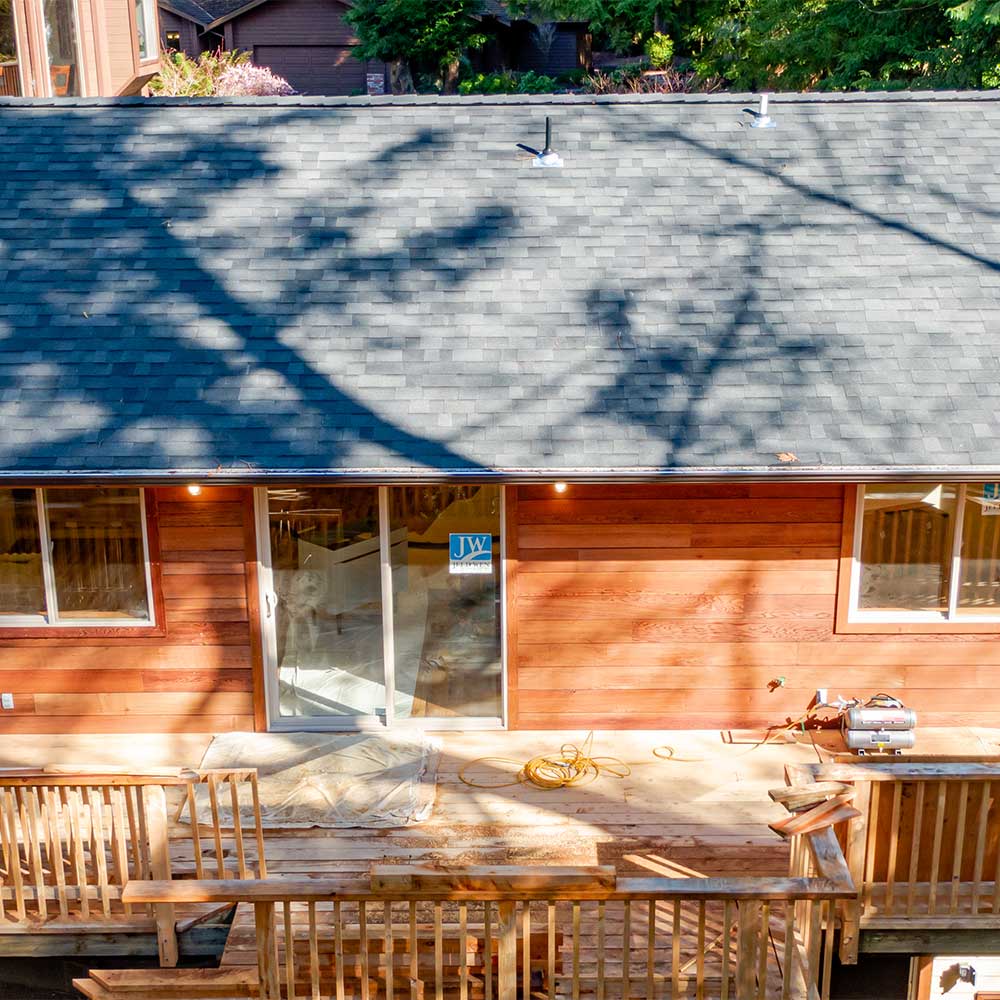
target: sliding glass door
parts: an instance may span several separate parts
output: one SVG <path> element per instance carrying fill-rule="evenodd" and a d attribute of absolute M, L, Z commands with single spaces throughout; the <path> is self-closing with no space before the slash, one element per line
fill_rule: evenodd
<path fill-rule="evenodd" d="M 503 713 L 502 492 L 498 486 L 462 486 L 400 487 L 286 487 L 257 490 L 256 502 L 261 565 L 261 602 L 269 716 L 273 729 L 333 729 L 410 723 L 439 728 L 500 725 Z"/>

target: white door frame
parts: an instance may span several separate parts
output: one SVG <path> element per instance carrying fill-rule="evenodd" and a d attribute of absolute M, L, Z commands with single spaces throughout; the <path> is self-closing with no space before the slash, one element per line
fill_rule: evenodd
<path fill-rule="evenodd" d="M 388 487 L 378 487 L 383 623 L 383 653 L 386 699 L 384 723 L 378 716 L 346 715 L 281 717 L 280 712 L 278 677 L 276 620 L 277 598 L 273 581 L 267 487 L 254 487 L 254 517 L 257 540 L 257 574 L 258 578 L 263 679 L 268 731 L 380 731 L 384 729 L 448 731 L 497 730 L 506 729 L 508 692 L 507 674 L 506 507 L 506 488 L 500 485 L 500 589 L 499 602 L 501 645 L 501 718 L 437 718 L 433 717 L 400 719 L 394 717 L 395 683 L 395 646 L 392 625 L 393 597 L 388 504 Z"/>

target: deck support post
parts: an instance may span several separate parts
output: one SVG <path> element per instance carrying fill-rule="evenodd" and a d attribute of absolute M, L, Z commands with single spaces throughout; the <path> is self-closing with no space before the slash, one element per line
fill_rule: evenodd
<path fill-rule="evenodd" d="M 162 785 L 147 785 L 142 790 L 149 848 L 150 873 L 153 880 L 170 881 L 172 877 L 168 835 L 168 819 L 165 793 Z M 154 908 L 160 966 L 165 967 L 176 967 L 179 958 L 174 905 L 170 903 L 155 903 Z"/>
<path fill-rule="evenodd" d="M 276 937 L 274 904 L 270 902 L 256 902 L 254 906 L 260 994 L 261 1000 L 281 1000 L 278 970 L 277 943 Z M 286 943 L 286 948 L 290 948 L 292 943 Z"/>
<path fill-rule="evenodd" d="M 759 919 L 760 903 L 755 900 L 739 902 L 737 906 L 738 918 L 738 942 L 736 968 L 736 992 L 739 1000 L 757 995 L 756 984 L 756 974 L 758 966 L 757 946 L 759 941 Z"/>
<path fill-rule="evenodd" d="M 498 914 L 498 1000 L 517 1000 L 517 940 L 516 903 L 512 901 L 502 901 L 497 904 Z"/>
<path fill-rule="evenodd" d="M 842 964 L 857 965 L 860 939 L 860 924 L 865 873 L 865 862 L 867 845 L 871 790 L 871 780 L 860 780 L 855 783 L 854 806 L 862 814 L 850 821 L 847 832 L 845 858 L 851 877 L 858 891 L 857 898 L 843 903 L 839 959 Z"/>

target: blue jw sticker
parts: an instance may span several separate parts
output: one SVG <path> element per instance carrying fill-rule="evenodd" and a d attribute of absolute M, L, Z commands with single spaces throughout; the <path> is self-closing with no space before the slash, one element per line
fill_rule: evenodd
<path fill-rule="evenodd" d="M 483 533 L 450 533 L 449 538 L 449 571 L 453 574 L 487 574 L 492 572 L 492 538 L 489 532 Z"/>

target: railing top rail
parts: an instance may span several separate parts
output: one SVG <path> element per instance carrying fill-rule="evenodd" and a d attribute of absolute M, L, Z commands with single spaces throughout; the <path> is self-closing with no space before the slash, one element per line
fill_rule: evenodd
<path fill-rule="evenodd" d="M 863 762 L 796 765 L 795 770 L 802 768 L 816 780 L 853 781 L 951 781 L 1000 780 L 1000 762 L 903 762 L 870 763 Z"/>
<path fill-rule="evenodd" d="M 130 881 L 124 890 L 123 901 L 130 903 L 183 903 L 206 902 L 230 903 L 305 902 L 335 901 L 348 902 L 445 901 L 658 900 L 793 900 L 848 899 L 857 897 L 853 885 L 826 878 L 697 878 L 619 877 L 617 887 L 574 887 L 538 889 L 460 889 L 374 890 L 362 880 L 228 880 Z"/>
<path fill-rule="evenodd" d="M 114 786 L 175 786 L 207 782 L 213 777 L 220 780 L 245 781 L 257 772 L 254 768 L 214 769 L 166 768 L 162 769 L 84 768 L 47 767 L 43 768 L 12 768 L 0 769 L 0 787 L 15 787 Z"/>
<path fill-rule="evenodd" d="M 198 772 L 186 769 L 140 770 L 116 769 L 14 768 L 0 770 L 0 787 L 51 786 L 116 786 L 183 785 L 200 780 Z"/>

